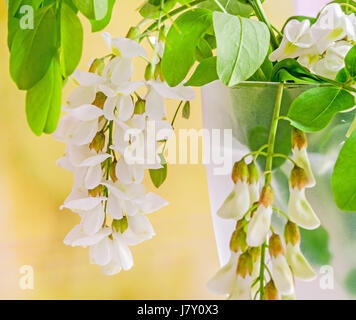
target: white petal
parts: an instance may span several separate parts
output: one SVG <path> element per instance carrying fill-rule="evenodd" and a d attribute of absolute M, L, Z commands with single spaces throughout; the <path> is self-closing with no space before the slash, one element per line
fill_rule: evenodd
<path fill-rule="evenodd" d="M 94 138 L 98 130 L 98 123 L 97 119 L 92 121 L 80 121 L 71 136 L 70 142 L 76 145 L 82 145 L 89 144 Z"/>
<path fill-rule="evenodd" d="M 301 252 L 300 249 L 299 244 L 294 245 L 294 246 L 290 243 L 287 244 L 286 253 L 286 257 L 287 261 L 293 272 L 295 277 L 305 281 L 310 281 L 314 279 L 315 279 L 316 275 L 312 268 Z"/>
<path fill-rule="evenodd" d="M 111 194 L 110 193 L 108 198 L 107 205 L 107 211 L 110 216 L 114 219 L 121 219 L 123 216 L 122 208 L 121 203 L 118 198 Z"/>
<path fill-rule="evenodd" d="M 102 83 L 104 81 L 102 77 L 94 73 L 90 72 L 86 72 L 76 69 L 72 75 L 72 76 L 79 85 L 84 86 L 95 86 Z"/>
<path fill-rule="evenodd" d="M 139 213 L 135 214 L 137 215 L 132 216 L 128 216 L 128 230 L 127 228 L 123 235 L 129 245 L 137 245 L 137 244 L 152 238 L 155 234 L 155 233 L 151 224 L 147 218 L 143 215 Z"/>
<path fill-rule="evenodd" d="M 88 211 L 93 209 L 98 206 L 101 202 L 102 201 L 106 199 L 107 198 L 101 197 L 85 197 L 87 198 L 82 198 L 70 200 L 65 202 L 61 207 L 62 208 L 66 208 L 77 211 Z"/>
<path fill-rule="evenodd" d="M 120 259 L 121 265 L 124 270 L 129 270 L 133 265 L 133 260 L 131 252 L 122 235 L 118 233 L 117 233 L 115 234 L 114 235 L 114 249 L 117 253 Z"/>
<path fill-rule="evenodd" d="M 67 235 L 64 240 L 64 244 L 73 246 L 80 246 L 84 247 L 91 246 L 99 242 L 105 237 L 111 234 L 112 230 L 109 228 L 104 228 L 100 230 L 100 231 L 93 235 L 88 235 L 84 233 L 82 228 L 81 225 L 76 225 Z"/>
<path fill-rule="evenodd" d="M 116 88 L 116 93 L 119 93 L 123 95 L 127 96 L 135 92 L 139 87 L 144 86 L 144 82 L 140 81 L 128 81 L 124 82 L 121 82 Z"/>
<path fill-rule="evenodd" d="M 259 191 L 259 184 L 255 182 L 253 184 L 249 184 L 249 188 L 250 202 L 250 206 L 251 206 L 256 202 L 258 201 L 260 196 Z"/>
<path fill-rule="evenodd" d="M 86 104 L 91 104 L 95 99 L 96 95 L 96 91 L 94 87 L 85 87 L 81 86 L 76 88 L 68 95 L 67 101 L 69 108 L 72 108 L 80 106 Z"/>
<path fill-rule="evenodd" d="M 111 261 L 112 257 L 112 241 L 107 237 L 106 237 L 98 243 L 90 247 L 90 257 L 91 263 L 94 263 L 98 265 L 103 266 L 107 265 Z"/>
<path fill-rule="evenodd" d="M 162 82 L 157 80 L 151 80 L 147 83 L 152 86 L 158 93 L 160 95 L 163 97 L 170 99 L 181 100 L 185 101 L 188 100 L 193 100 L 195 97 L 195 90 L 190 87 L 185 87 L 181 84 L 175 87 L 169 87 L 166 82 Z"/>
<path fill-rule="evenodd" d="M 263 244 L 267 237 L 268 232 L 270 228 L 271 223 L 272 209 L 271 207 L 266 208 L 262 203 L 257 209 L 253 216 L 248 225 L 247 234 L 247 244 L 253 247 L 257 247 Z"/>
<path fill-rule="evenodd" d="M 103 177 L 103 173 L 101 169 L 101 165 L 99 164 L 88 168 L 84 183 L 85 187 L 90 190 L 91 189 L 93 189 L 99 185 Z"/>
<path fill-rule="evenodd" d="M 281 294 L 285 295 L 289 295 L 293 293 L 294 291 L 294 282 L 292 273 L 290 269 L 286 260 L 285 256 L 281 254 L 280 253 L 277 257 L 273 257 L 271 258 L 272 264 L 272 277 L 276 287 Z"/>
<path fill-rule="evenodd" d="M 151 88 L 148 92 L 145 98 L 146 102 L 145 108 L 145 112 L 148 116 L 150 120 L 161 120 L 166 116 L 166 112 L 163 99 L 158 93 L 158 92 Z"/>
<path fill-rule="evenodd" d="M 117 62 L 113 69 L 111 77 L 111 81 L 116 85 L 120 85 L 120 83 L 128 81 L 131 79 L 133 72 L 133 65 L 131 59 L 121 57 Z"/>
<path fill-rule="evenodd" d="M 248 276 L 244 278 L 240 277 L 242 276 L 237 276 L 233 285 L 233 288 L 231 294 L 228 299 L 231 300 L 250 300 L 250 289 L 253 281 L 252 277 Z"/>
<path fill-rule="evenodd" d="M 68 109 L 66 109 L 69 115 L 70 115 L 79 120 L 84 121 L 89 121 L 97 119 L 101 116 L 103 115 L 103 111 L 99 108 L 93 105 L 89 104 L 85 105 L 83 105 L 76 108 Z"/>
<path fill-rule="evenodd" d="M 316 184 L 314 176 L 312 171 L 306 149 L 304 146 L 302 149 L 298 149 L 297 145 L 296 147 L 292 149 L 293 155 L 294 158 L 298 166 L 302 168 L 305 172 L 308 180 L 308 184 L 307 187 L 311 188 L 312 187 Z"/>
<path fill-rule="evenodd" d="M 105 214 L 104 209 L 102 205 L 100 205 L 95 208 L 82 214 L 82 218 L 81 223 L 83 229 L 86 234 L 91 235 L 92 235 L 99 231 L 103 224 L 105 218 Z"/>
<path fill-rule="evenodd" d="M 106 119 L 111 120 L 113 120 L 115 117 L 114 112 L 115 108 L 117 105 L 118 101 L 118 97 L 116 96 L 112 97 L 108 97 L 105 102 L 103 108 L 103 113 Z"/>
<path fill-rule="evenodd" d="M 142 202 L 139 203 L 140 209 L 143 213 L 148 214 L 152 213 L 156 211 L 169 204 L 169 202 L 168 202 L 156 194 L 151 192 L 146 195 Z"/>
<path fill-rule="evenodd" d="M 134 104 L 132 99 L 131 96 L 121 96 L 119 101 L 119 105 L 118 116 L 121 121 L 125 121 L 129 119 L 132 115 L 134 111 Z"/>
<path fill-rule="evenodd" d="M 111 41 L 111 46 L 117 50 L 123 57 L 131 58 L 137 56 L 146 56 L 147 54 L 144 48 L 139 44 L 135 41 L 127 38 L 112 38 Z"/>

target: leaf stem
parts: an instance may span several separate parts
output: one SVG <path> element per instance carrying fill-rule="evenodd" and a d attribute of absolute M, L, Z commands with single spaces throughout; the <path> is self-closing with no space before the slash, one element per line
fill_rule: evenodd
<path fill-rule="evenodd" d="M 220 2 L 219 0 L 213 0 L 220 9 L 225 13 L 227 13 L 227 11 L 226 10 Z"/>

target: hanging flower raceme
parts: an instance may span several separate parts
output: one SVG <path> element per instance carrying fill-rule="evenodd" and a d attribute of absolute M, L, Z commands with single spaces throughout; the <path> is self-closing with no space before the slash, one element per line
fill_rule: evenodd
<path fill-rule="evenodd" d="M 308 229 L 317 229 L 320 225 L 320 221 L 309 203 L 306 198 L 305 193 L 305 189 L 309 182 L 308 178 L 306 174 L 305 170 L 295 165 L 291 172 L 289 184 L 290 192 L 290 196 L 288 204 L 288 216 L 290 220 L 303 228 Z"/>
<path fill-rule="evenodd" d="M 249 176 L 249 172 L 248 167 L 244 160 L 235 163 L 232 172 L 232 179 L 234 183 L 234 187 L 232 191 L 228 196 L 220 208 L 217 213 L 221 218 L 228 219 L 233 219 L 240 220 L 248 210 L 250 206 Z"/>
<path fill-rule="evenodd" d="M 173 127 L 165 118 L 164 98 L 190 100 L 194 98 L 194 91 L 189 87 L 178 86 L 172 89 L 161 80 L 153 78 L 148 81 L 131 81 L 133 70 L 133 57 L 146 55 L 146 51 L 136 42 L 127 38 L 111 38 L 110 34 L 104 33 L 104 39 L 112 52 L 107 63 L 105 58 L 95 59 L 87 72 L 76 70 L 72 77 L 79 86 L 69 95 L 67 105 L 62 108 L 67 113 L 62 118 L 54 135 L 57 140 L 67 143 L 65 156 L 58 161 L 58 165 L 74 173 L 74 184 L 72 192 L 66 199 L 62 208 L 67 208 L 80 215 L 82 221 L 71 230 L 65 238 L 64 243 L 73 246 L 89 247 L 90 262 L 102 267 L 103 273 L 110 275 L 129 269 L 134 265 L 130 247 L 155 236 L 153 228 L 146 215 L 158 210 L 169 203 L 154 193 L 147 193 L 142 183 L 145 169 L 161 169 L 158 143 L 169 138 Z M 140 88 L 146 88 L 147 93 L 144 99 L 135 91 Z M 156 134 L 150 135 L 151 129 L 156 129 Z M 138 157 L 132 156 L 136 152 Z"/>

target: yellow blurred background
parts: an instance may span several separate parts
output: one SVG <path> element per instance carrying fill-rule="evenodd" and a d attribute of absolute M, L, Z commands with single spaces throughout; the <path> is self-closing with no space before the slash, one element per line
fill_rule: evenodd
<path fill-rule="evenodd" d="M 60 211 L 59 207 L 72 188 L 72 174 L 56 166 L 56 160 L 64 154 L 64 144 L 57 142 L 50 136 L 37 137 L 30 131 L 25 118 L 25 94 L 17 89 L 9 76 L 8 65 L 9 56 L 6 43 L 7 31 L 7 18 L 5 1 L 0 1 L 0 126 L 1 130 L 0 139 L 0 299 L 212 299 L 216 297 L 207 290 L 206 283 L 219 267 L 211 219 L 205 169 L 203 165 L 170 165 L 168 171 L 168 178 L 164 185 L 156 192 L 169 201 L 170 205 L 149 216 L 157 235 L 152 239 L 132 248 L 135 264 L 131 270 L 109 277 L 102 274 L 100 267 L 89 264 L 88 249 L 67 247 L 61 242 L 71 228 L 80 221 L 78 216 L 66 210 Z M 141 19 L 136 10 L 143 0 L 117 0 L 110 25 L 105 29 L 114 36 L 125 36 L 129 27 L 138 23 Z M 90 59 L 108 54 L 100 33 L 91 34 L 87 19 L 81 19 L 85 29 L 83 56 L 79 68 L 86 70 Z M 273 24 L 280 27 L 287 17 L 293 14 L 293 0 L 267 0 L 265 8 Z M 199 90 L 193 103 L 189 120 L 177 118 L 175 128 L 201 128 L 201 104 Z M 21 290 L 19 283 L 21 277 L 20 268 L 24 265 L 31 265 L 34 271 L 34 290 Z M 176 102 L 167 102 L 169 120 L 175 111 Z M 144 64 L 140 64 L 134 73 L 138 77 L 142 77 Z M 64 98 L 74 86 L 68 83 L 64 91 Z M 155 189 L 147 178 L 146 185 L 148 190 Z"/>

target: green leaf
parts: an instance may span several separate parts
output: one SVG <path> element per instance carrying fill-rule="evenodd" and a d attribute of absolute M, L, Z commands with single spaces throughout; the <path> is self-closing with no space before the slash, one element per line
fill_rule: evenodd
<path fill-rule="evenodd" d="M 167 175 L 167 164 L 163 155 L 162 154 L 160 155 L 161 159 L 161 163 L 163 167 L 159 169 L 149 169 L 150 177 L 152 182 L 156 188 L 159 188 L 163 183 L 166 179 Z"/>
<path fill-rule="evenodd" d="M 195 50 L 200 40 L 204 35 L 206 31 L 212 24 L 212 16 L 211 11 L 204 9 L 192 9 L 179 16 L 171 27 L 167 35 L 166 43 L 161 65 L 163 77 L 170 86 L 175 86 L 179 84 L 184 80 L 190 69 L 193 65 L 195 60 Z"/>
<path fill-rule="evenodd" d="M 190 115 L 190 110 L 191 104 L 190 106 L 190 101 L 186 101 L 183 108 L 182 113 L 182 117 L 185 119 L 189 119 Z"/>
<path fill-rule="evenodd" d="M 236 1 L 226 0 L 219 0 L 220 3 L 225 9 L 229 14 L 242 16 L 243 17 L 250 17 L 253 12 L 253 8 L 249 5 L 235 0 Z M 208 9 L 214 11 L 222 11 L 220 7 L 218 6 L 214 0 L 207 0 L 198 5 L 200 6 L 199 7 Z"/>
<path fill-rule="evenodd" d="M 42 132 L 50 133 L 54 131 L 56 127 L 59 118 L 61 105 L 62 78 L 61 77 L 60 67 L 57 59 L 53 59 L 51 64 L 45 76 L 33 87 L 27 92 L 26 99 L 26 114 L 28 123 L 32 131 L 38 136 L 42 134 Z"/>
<path fill-rule="evenodd" d="M 214 12 L 213 17 L 213 21 L 217 42 L 217 73 L 224 84 L 228 86 L 232 86 L 251 77 L 263 63 L 266 57 L 269 47 L 270 34 L 265 24 L 261 22 L 248 19 L 242 17 L 218 12 Z"/>
<path fill-rule="evenodd" d="M 350 76 L 355 80 L 356 80 L 356 45 L 349 50 L 349 51 L 345 58 L 345 64 L 346 68 L 349 73 Z"/>
<path fill-rule="evenodd" d="M 106 14 L 105 17 L 99 20 L 90 20 L 91 26 L 91 31 L 93 32 L 97 32 L 103 30 L 109 23 L 111 19 L 113 9 L 115 2 L 115 0 L 108 0 L 108 9 Z"/>
<path fill-rule="evenodd" d="M 188 86 L 197 86 L 199 87 L 218 79 L 218 77 L 216 69 L 217 58 L 215 57 L 211 57 L 201 61 L 201 62 L 197 67 L 190 79 L 183 85 Z"/>
<path fill-rule="evenodd" d="M 343 89 L 334 87 L 317 87 L 309 90 L 300 95 L 292 104 L 287 116 L 290 120 L 293 126 L 301 130 L 308 132 L 314 132 L 319 131 L 326 127 L 337 113 L 350 109 L 355 106 L 355 99 L 353 95 Z"/>
<path fill-rule="evenodd" d="M 36 11 L 34 18 L 34 29 L 19 29 L 16 33 L 11 46 L 10 65 L 10 73 L 12 78 L 17 85 L 19 89 L 27 90 L 34 86 L 46 73 L 54 55 L 58 49 L 58 32 L 56 20 L 56 14 L 54 8 L 51 6 L 42 8 Z"/>
<path fill-rule="evenodd" d="M 340 152 L 333 171 L 331 182 L 332 189 L 336 205 L 342 210 L 351 212 L 356 211 L 356 165 L 355 167 L 356 159 L 356 131 L 354 131 L 348 139 L 347 139 Z"/>
<path fill-rule="evenodd" d="M 316 76 L 312 74 L 302 66 L 294 59 L 289 58 L 284 60 L 283 60 L 275 65 L 273 69 L 271 78 L 272 82 L 289 81 L 293 81 L 297 83 L 308 83 L 313 82 L 318 83 L 322 82 Z"/>
<path fill-rule="evenodd" d="M 153 19 L 158 18 L 160 9 L 161 2 L 160 1 L 149 1 L 145 3 L 139 11 L 139 12 L 144 18 L 148 18 Z M 176 5 L 177 1 L 178 0 L 164 0 L 164 5 L 162 10 L 163 14 L 167 13 Z"/>
<path fill-rule="evenodd" d="M 203 38 L 202 37 L 198 43 L 196 50 L 196 60 L 198 60 L 200 62 L 205 59 L 213 56 L 212 49 L 207 41 Z"/>
<path fill-rule="evenodd" d="M 62 73 L 64 77 L 68 77 L 72 74 L 79 63 L 81 58 L 83 42 L 83 29 L 81 23 L 79 19 L 72 9 L 67 5 L 63 2 L 61 9 L 61 51 L 60 49 L 61 57 L 61 63 Z"/>
<path fill-rule="evenodd" d="M 269 59 L 269 55 L 268 53 L 265 59 L 265 60 L 261 66 L 256 72 L 253 76 L 248 79 L 250 81 L 259 81 L 266 82 L 270 81 L 272 73 L 273 68 L 273 64 Z"/>
<path fill-rule="evenodd" d="M 73 2 L 80 12 L 89 19 L 94 20 L 99 20 L 103 19 L 106 15 L 108 11 L 108 0 L 73 0 Z"/>
<path fill-rule="evenodd" d="M 8 15 L 11 16 L 15 16 L 19 9 L 22 2 L 22 0 L 10 0 L 8 6 Z"/>
<path fill-rule="evenodd" d="M 331 261 L 332 257 L 332 254 L 330 250 L 330 237 L 328 232 L 322 226 L 317 229 L 311 230 L 300 229 L 301 235 L 301 249 L 303 253 L 307 259 L 311 264 L 320 266 L 324 265 L 328 265 Z"/>

